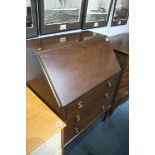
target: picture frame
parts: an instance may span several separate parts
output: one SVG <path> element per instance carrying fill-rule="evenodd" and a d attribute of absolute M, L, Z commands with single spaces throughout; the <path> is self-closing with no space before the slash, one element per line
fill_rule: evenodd
<path fill-rule="evenodd" d="M 83 7 L 84 0 L 44 0 L 39 0 L 39 14 L 40 24 L 39 22 L 40 28 L 40 33 L 43 34 L 47 34 L 52 33 L 65 31 L 70 30 L 80 29 L 81 28 L 81 24 Z"/>
<path fill-rule="evenodd" d="M 82 29 L 86 29 L 99 27 L 103 27 L 107 26 L 108 22 L 111 9 L 113 1 L 114 0 L 86 0 L 84 11 L 84 17 L 82 27 Z"/>
<path fill-rule="evenodd" d="M 26 0 L 26 38 L 29 39 L 27 38 L 37 37 L 38 35 L 37 20 L 37 16 L 36 5 L 35 0 Z"/>
<path fill-rule="evenodd" d="M 114 26 L 125 25 L 127 22 L 129 14 L 129 0 L 116 0 L 114 6 L 114 10 L 112 19 L 111 26 Z"/>

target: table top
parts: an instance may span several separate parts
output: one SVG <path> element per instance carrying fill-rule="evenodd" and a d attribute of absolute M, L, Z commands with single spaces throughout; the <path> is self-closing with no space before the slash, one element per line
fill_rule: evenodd
<path fill-rule="evenodd" d="M 124 33 L 110 37 L 109 38 L 109 39 L 114 50 L 119 51 L 117 52 L 121 52 L 125 54 L 129 55 L 129 33 Z"/>
<path fill-rule="evenodd" d="M 52 136 L 61 130 L 66 126 L 64 122 L 54 113 L 30 90 L 27 86 L 26 91 L 26 152 L 28 153 L 44 142 Z"/>

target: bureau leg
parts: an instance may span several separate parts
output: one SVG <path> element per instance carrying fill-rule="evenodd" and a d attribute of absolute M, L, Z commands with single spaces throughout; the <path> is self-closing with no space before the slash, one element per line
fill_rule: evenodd
<path fill-rule="evenodd" d="M 102 120 L 104 123 L 107 117 L 107 111 L 102 118 Z"/>
<path fill-rule="evenodd" d="M 103 117 L 102 116 L 102 121 L 105 122 L 109 117 L 108 111 L 107 113 L 106 111 Z"/>
<path fill-rule="evenodd" d="M 105 122 L 108 118 L 110 118 L 112 114 L 112 109 L 110 107 L 110 109 L 106 111 L 103 117 L 103 120 L 101 121 Z"/>

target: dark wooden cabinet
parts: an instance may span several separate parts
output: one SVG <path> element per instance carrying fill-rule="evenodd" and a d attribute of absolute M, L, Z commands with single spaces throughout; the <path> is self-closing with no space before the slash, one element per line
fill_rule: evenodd
<path fill-rule="evenodd" d="M 112 109 L 112 111 L 120 104 L 124 101 L 129 98 L 129 35 L 128 33 L 125 33 L 110 37 L 110 42 L 114 50 L 119 63 L 122 70 L 121 71 L 119 82 L 118 89 L 117 87 L 116 95 Z"/>
<path fill-rule="evenodd" d="M 62 119 L 64 120 L 67 125 L 64 132 L 65 140 L 66 145 L 77 136 L 101 115 L 105 113 L 112 105 L 113 96 L 117 86 L 120 72 L 120 67 L 109 41 L 108 42 L 107 36 L 105 36 L 91 32 L 86 31 L 84 32 L 64 35 L 45 38 L 32 40 L 27 41 L 27 57 L 29 61 L 27 65 L 27 71 L 30 70 L 29 75 L 31 72 L 31 78 L 27 83 L 28 86 Z"/>
<path fill-rule="evenodd" d="M 101 27 L 107 26 L 108 22 L 111 9 L 113 0 L 86 0 L 85 3 L 83 20 L 82 27 L 84 29 L 92 28 Z"/>
<path fill-rule="evenodd" d="M 35 0 L 26 0 L 26 38 L 30 38 L 38 36 L 37 21 L 37 16 L 36 5 Z"/>

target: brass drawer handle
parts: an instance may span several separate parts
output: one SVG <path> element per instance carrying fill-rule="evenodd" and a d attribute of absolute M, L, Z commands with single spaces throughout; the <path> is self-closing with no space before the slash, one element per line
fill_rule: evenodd
<path fill-rule="evenodd" d="M 109 97 L 108 93 L 105 93 L 104 97 L 106 98 L 104 99 L 108 99 Z"/>
<path fill-rule="evenodd" d="M 77 128 L 75 128 L 75 134 L 78 134 L 79 133 L 79 129 Z"/>
<path fill-rule="evenodd" d="M 79 115 L 81 114 L 77 115 L 75 119 L 76 119 L 76 122 L 79 122 L 81 119 L 81 115 Z"/>
<path fill-rule="evenodd" d="M 111 81 L 110 80 L 107 85 L 108 85 L 109 89 L 112 85 Z"/>
<path fill-rule="evenodd" d="M 105 105 L 102 106 L 102 111 L 106 110 L 105 109 Z"/>
<path fill-rule="evenodd" d="M 77 106 L 79 110 L 80 109 L 83 107 L 83 102 L 80 101 Z"/>

